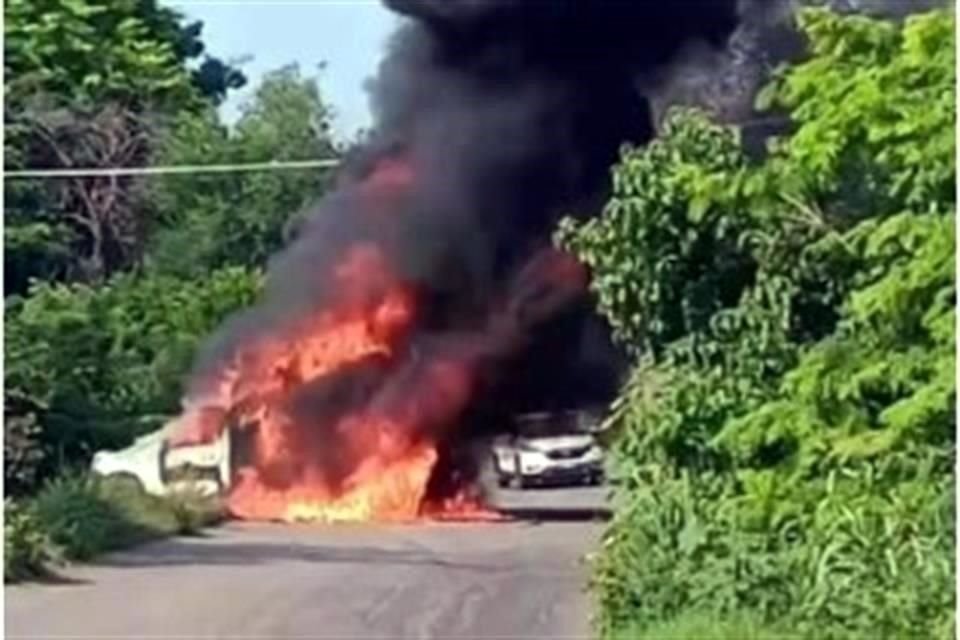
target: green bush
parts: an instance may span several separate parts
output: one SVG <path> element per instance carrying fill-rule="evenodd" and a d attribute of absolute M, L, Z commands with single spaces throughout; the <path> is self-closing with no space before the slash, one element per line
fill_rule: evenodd
<path fill-rule="evenodd" d="M 69 475 L 47 483 L 29 503 L 29 510 L 39 525 L 54 542 L 63 549 L 66 558 L 72 560 L 87 560 L 108 550 L 121 548 L 148 539 L 153 533 L 171 533 L 176 530 L 173 518 L 155 518 L 155 514 L 151 509 L 135 510 L 124 499 L 128 497 L 107 491 L 99 479 L 80 475 Z M 135 519 L 131 515 L 142 516 Z"/>
<path fill-rule="evenodd" d="M 51 565 L 56 565 L 62 563 L 62 552 L 39 525 L 35 517 L 21 505 L 8 499 L 4 503 L 4 531 L 5 543 L 4 562 L 4 581 L 9 582 L 45 575 Z"/>
<path fill-rule="evenodd" d="M 701 614 L 689 614 L 677 620 L 644 628 L 639 624 L 621 630 L 613 635 L 613 640 L 792 640 L 798 637 L 795 633 L 774 630 L 769 626 L 745 616 L 730 618 L 718 618 L 714 616 Z"/>
<path fill-rule="evenodd" d="M 253 302 L 261 287 L 260 273 L 238 269 L 224 269 L 196 282 L 167 277 L 122 276 L 101 287 L 36 284 L 28 297 L 7 302 L 5 329 L 5 415 L 9 440 L 5 443 L 6 475 L 10 490 L 24 492 L 66 464 L 83 464 L 96 449 L 124 446 L 134 437 L 158 427 L 170 415 L 178 411 L 182 382 L 190 367 L 197 345 L 232 312 Z"/>
<path fill-rule="evenodd" d="M 226 515 L 222 504 L 217 500 L 212 499 L 200 493 L 189 490 L 178 490 L 164 498 L 164 503 L 176 522 L 176 533 L 180 535 L 196 535 L 204 528 L 220 522 Z"/>
<path fill-rule="evenodd" d="M 196 534 L 203 528 L 220 520 L 224 512 L 218 500 L 196 493 L 183 491 L 160 497 L 145 493 L 138 483 L 111 477 L 104 478 L 73 473 L 65 475 L 49 482 L 33 497 L 17 503 L 6 502 L 6 580 L 15 580 L 43 574 L 47 566 L 67 560 L 88 560 L 105 552 L 116 550 L 164 536 Z"/>
<path fill-rule="evenodd" d="M 951 638 L 954 604 L 955 310 L 954 76 L 953 14 L 940 11 L 909 18 L 903 25 L 815 10 L 800 15 L 813 53 L 806 62 L 781 71 L 762 98 L 788 110 L 797 124 L 791 136 L 775 141 L 762 165 L 745 161 L 734 131 L 711 124 L 694 112 L 674 112 L 661 139 L 643 149 L 627 149 L 614 174 L 614 195 L 603 216 L 583 224 L 564 222 L 557 240 L 590 265 L 600 308 L 638 359 L 635 370 L 612 411 L 612 460 L 618 507 L 595 565 L 594 588 L 600 605 L 599 630 L 605 636 L 661 632 L 704 616 L 717 620 L 747 618 L 810 638 Z"/>
<path fill-rule="evenodd" d="M 15 411 L 5 412 L 4 429 L 4 472 L 7 494 L 16 495 L 35 485 L 40 466 L 43 462 L 45 455 L 40 441 L 41 429 L 34 412 L 26 412 L 18 415 Z"/>

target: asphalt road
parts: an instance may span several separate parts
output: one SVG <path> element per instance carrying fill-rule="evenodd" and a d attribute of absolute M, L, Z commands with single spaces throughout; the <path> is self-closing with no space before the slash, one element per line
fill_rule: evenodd
<path fill-rule="evenodd" d="M 583 590 L 587 572 L 581 558 L 597 543 L 602 526 L 603 489 L 502 491 L 498 501 L 518 518 L 507 523 L 435 523 L 401 526 L 340 525 L 327 527 L 232 523 L 210 531 L 205 537 L 171 539 L 105 557 L 96 564 L 69 568 L 56 583 L 7 586 L 5 620 L 7 638 L 378 638 L 589 638 L 589 602 Z"/>

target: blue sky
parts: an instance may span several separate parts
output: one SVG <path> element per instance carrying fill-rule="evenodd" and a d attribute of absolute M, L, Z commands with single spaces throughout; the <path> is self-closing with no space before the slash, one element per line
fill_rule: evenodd
<path fill-rule="evenodd" d="M 375 72 L 387 37 L 396 22 L 396 17 L 383 8 L 378 0 L 168 0 L 165 4 L 204 22 L 203 38 L 208 52 L 227 61 L 250 57 L 241 67 L 249 78 L 248 86 L 233 95 L 224 108 L 224 115 L 230 120 L 236 115 L 237 109 L 263 73 L 296 61 L 304 75 L 317 75 L 319 63 L 326 62 L 326 68 L 319 72 L 319 84 L 324 96 L 336 111 L 335 130 L 344 137 L 369 124 L 367 97 L 363 88 L 364 80 Z"/>

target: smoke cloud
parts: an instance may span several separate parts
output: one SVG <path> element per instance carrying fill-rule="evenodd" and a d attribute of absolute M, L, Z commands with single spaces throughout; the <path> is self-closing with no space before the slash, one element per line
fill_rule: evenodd
<path fill-rule="evenodd" d="M 721 48 L 738 24 L 737 0 L 658 2 L 619 0 L 385 0 L 386 7 L 404 16 L 370 89 L 376 124 L 367 141 L 345 164 L 337 187 L 299 229 L 293 244 L 271 262 L 262 303 L 231 320 L 203 352 L 187 392 L 187 406 L 201 405 L 220 422 L 250 394 L 298 431 L 278 447 L 293 461 L 283 465 L 263 452 L 260 480 L 286 486 L 317 471 L 334 485 L 349 477 L 380 432 L 361 433 L 367 424 L 403 424 L 403 441 L 412 446 L 424 438 L 440 442 L 441 454 L 452 439 L 465 437 L 481 422 L 475 417 L 603 402 L 616 387 L 619 358 L 602 323 L 588 311 L 586 272 L 550 247 L 550 233 L 561 215 L 596 213 L 607 192 L 609 170 L 622 143 L 644 144 L 654 133 L 651 110 L 643 79 L 669 67 L 693 42 Z M 261 345 L 284 342 L 277 336 L 304 335 L 318 313 L 339 318 L 362 314 L 366 340 L 391 345 L 387 356 L 374 349 L 330 377 L 300 378 L 322 365 L 287 365 L 281 373 L 269 353 L 309 350 L 302 338 L 272 351 Z M 241 391 L 248 377 L 287 391 Z M 500 429 L 504 423 L 486 420 L 478 429 Z"/>

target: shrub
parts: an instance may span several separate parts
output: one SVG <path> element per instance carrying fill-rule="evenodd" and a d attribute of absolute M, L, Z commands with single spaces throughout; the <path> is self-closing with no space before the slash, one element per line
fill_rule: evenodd
<path fill-rule="evenodd" d="M 105 551 L 124 547 L 150 537 L 151 529 L 129 519 L 128 514 L 119 503 L 109 498 L 98 479 L 77 474 L 72 474 L 47 483 L 29 503 L 30 512 L 47 535 L 64 550 L 65 558 L 72 560 L 87 560 Z"/>
<path fill-rule="evenodd" d="M 223 506 L 217 499 L 212 499 L 200 493 L 188 490 L 178 490 L 165 498 L 165 503 L 177 524 L 177 533 L 181 535 L 194 535 L 204 528 L 220 522 L 226 516 Z"/>
<path fill-rule="evenodd" d="M 720 618 L 706 614 L 688 614 L 677 620 L 643 629 L 639 624 L 621 630 L 613 635 L 613 640 L 792 640 L 798 637 L 795 633 L 790 633 L 773 629 L 769 626 L 743 615 L 730 618 Z"/>
<path fill-rule="evenodd" d="M 21 505 L 8 499 L 4 503 L 4 534 L 5 540 L 4 565 L 4 582 L 11 582 L 44 575 L 48 570 L 49 566 L 59 564 L 62 560 L 62 552 L 40 527 L 35 517 Z"/>
<path fill-rule="evenodd" d="M 8 493 L 16 495 L 35 485 L 38 473 L 45 456 L 40 439 L 41 429 L 34 413 L 28 412 L 18 415 L 15 410 L 10 413 L 5 412 L 4 427 L 4 469 L 5 485 Z"/>
<path fill-rule="evenodd" d="M 215 523 L 222 515 L 222 509 L 216 500 L 192 493 L 175 493 L 166 498 L 146 494 L 139 485 L 119 478 L 103 478 L 78 474 L 70 474 L 47 483 L 24 507 L 31 522 L 61 550 L 65 560 L 86 560 L 105 552 L 120 549 L 162 536 L 197 533 L 202 527 Z"/>

